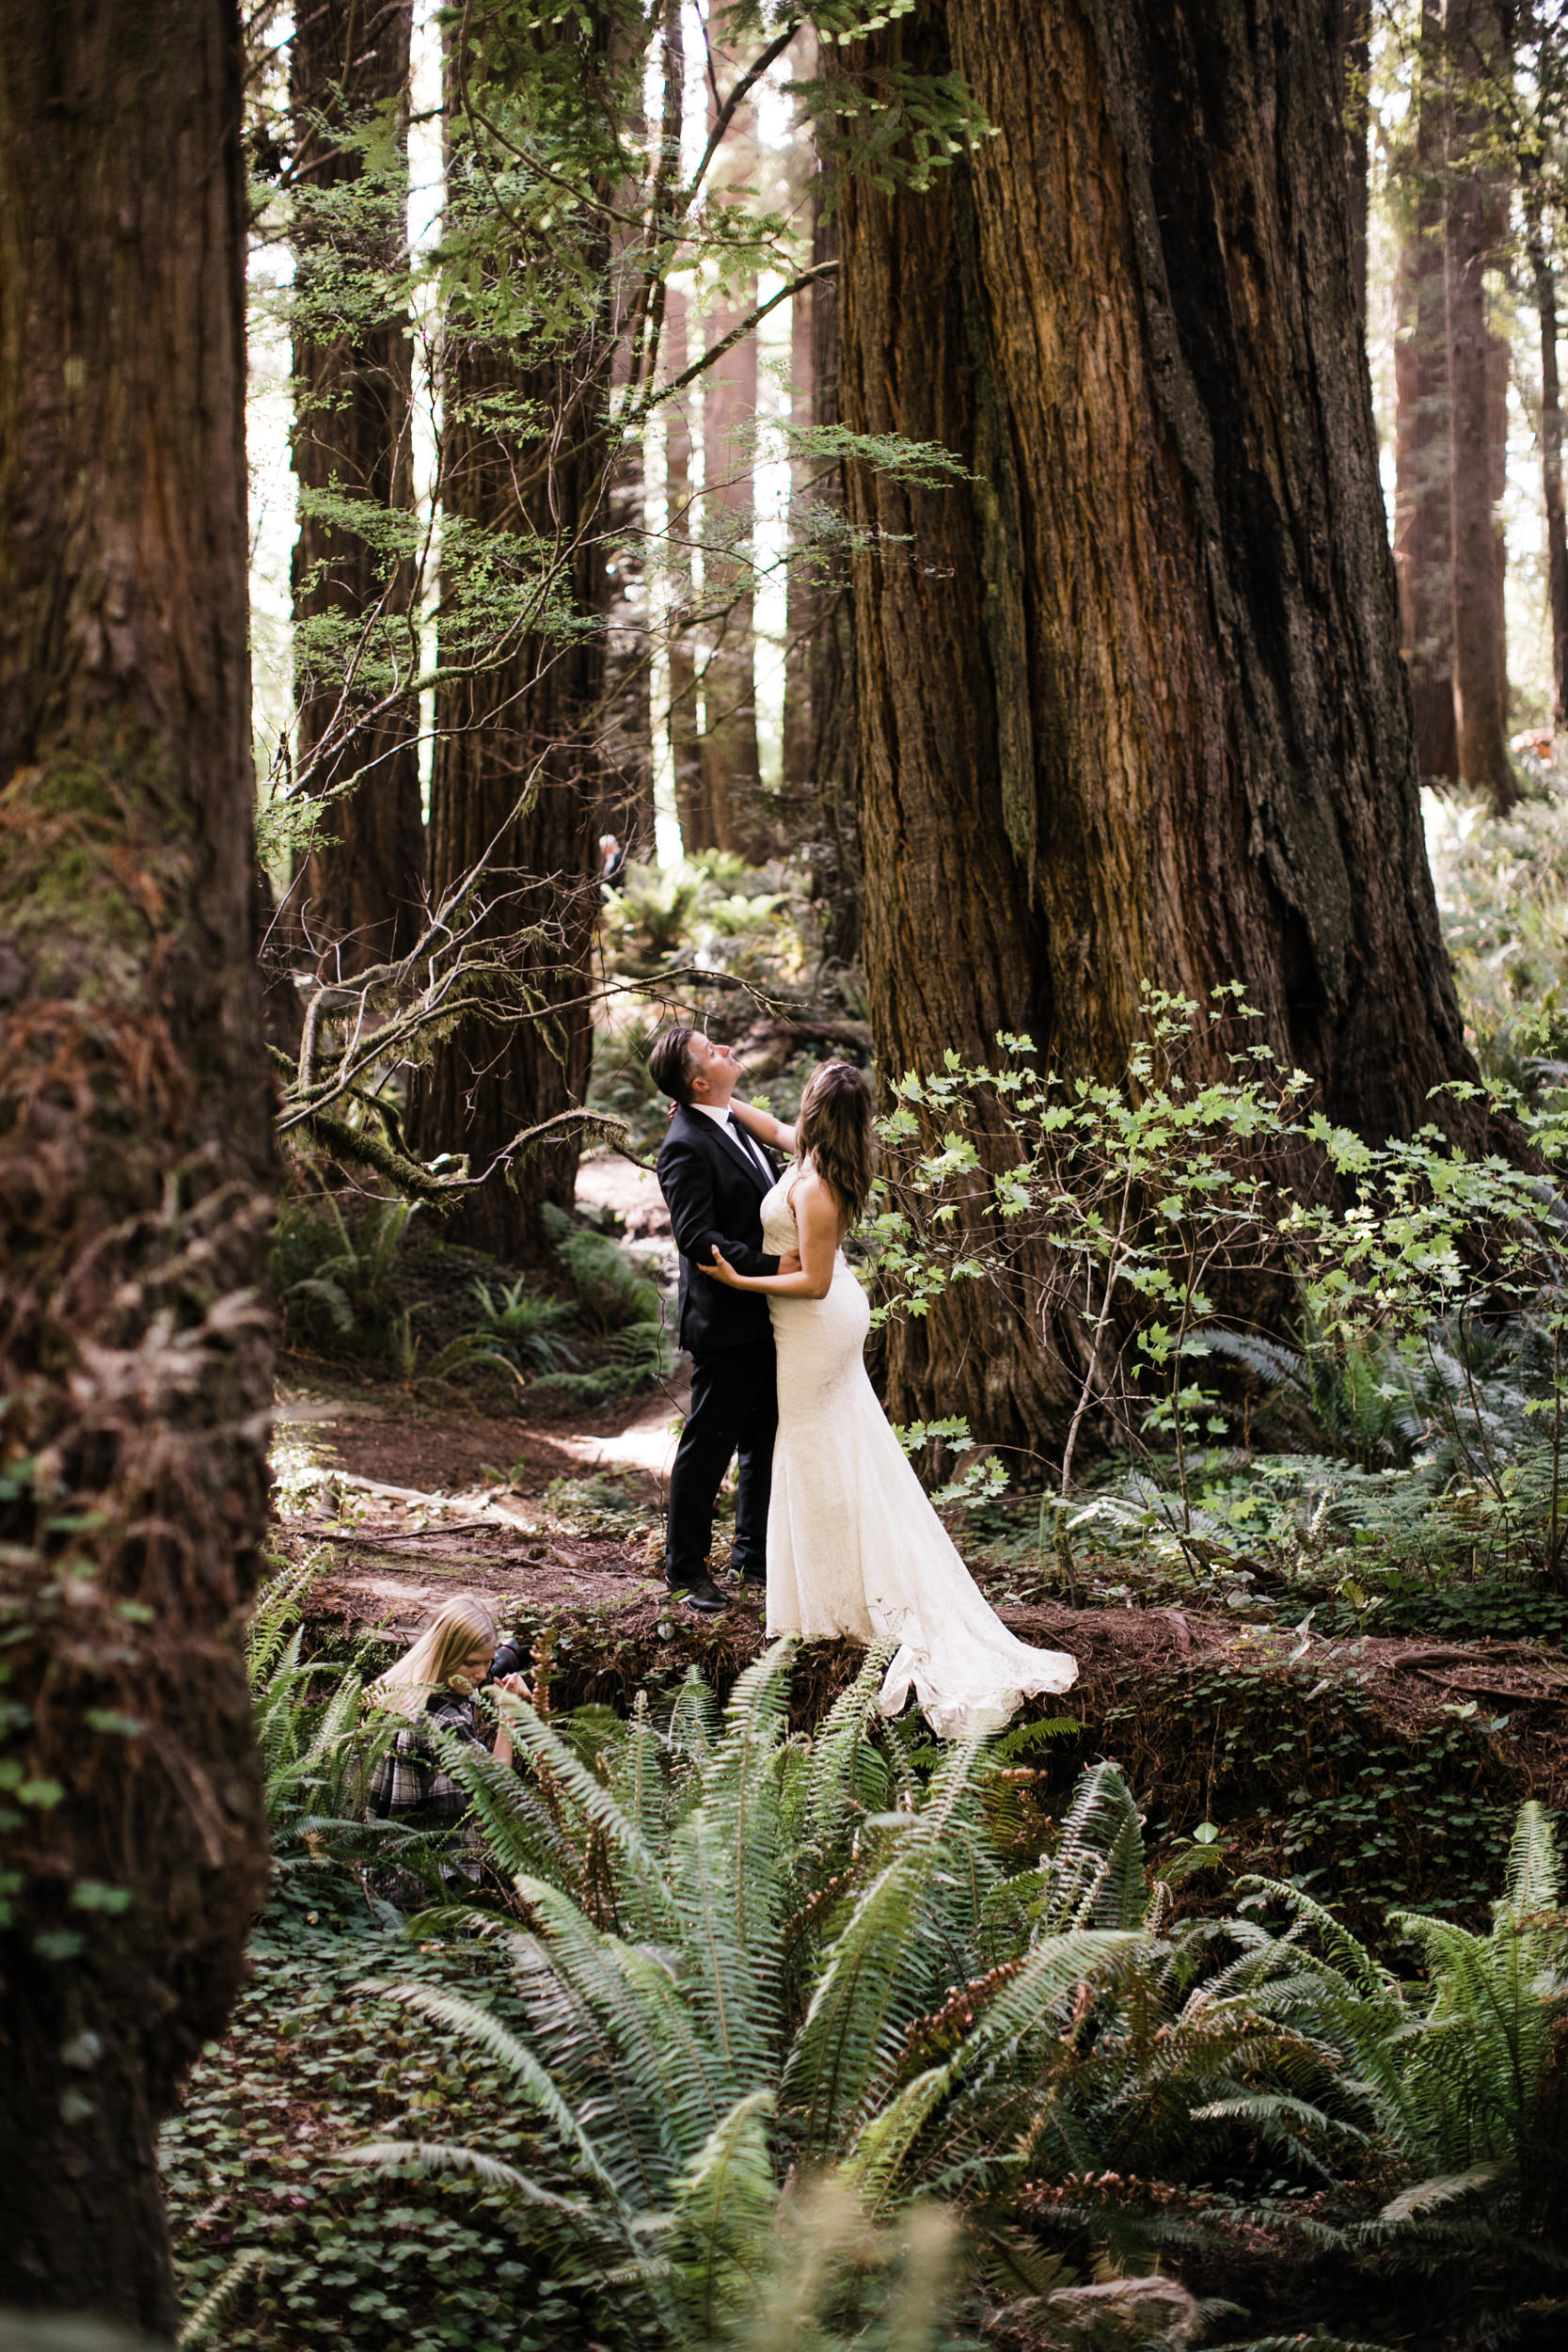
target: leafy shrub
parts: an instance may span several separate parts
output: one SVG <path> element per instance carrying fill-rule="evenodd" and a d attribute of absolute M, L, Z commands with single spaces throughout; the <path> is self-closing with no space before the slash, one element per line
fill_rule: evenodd
<path fill-rule="evenodd" d="M 582 1478 L 562 1477 L 549 1482 L 544 1499 L 551 1514 L 577 1532 L 588 1534 L 624 1535 L 649 1517 L 649 1507 L 636 1482 L 608 1473 L 597 1472 Z"/>
<path fill-rule="evenodd" d="M 1261 1882 L 1260 1894 L 1295 1914 L 1296 1927 L 1271 1948 L 1295 1964 L 1278 1982 L 1275 2008 L 1333 2058 L 1347 2122 L 1397 2158 L 1406 2181 L 1373 2221 L 1345 2230 L 1345 2246 L 1390 2268 L 1411 2270 L 1459 2297 L 1469 2342 L 1509 2340 L 1541 2291 L 1559 2294 L 1568 2252 L 1568 1922 L 1562 1907 L 1562 1870 L 1551 1820 L 1540 1804 L 1527 1802 L 1519 1815 L 1489 1933 L 1475 1933 L 1449 1921 L 1406 1912 L 1392 1918 L 1421 1953 L 1423 1980 L 1401 1982 L 1301 1888 Z"/>
<path fill-rule="evenodd" d="M 703 884 L 701 875 L 689 871 L 659 875 L 650 868 L 631 866 L 619 889 L 611 892 L 606 903 L 605 925 L 620 971 L 632 977 L 649 977 L 676 960 L 688 940 Z"/>
<path fill-rule="evenodd" d="M 669 1103 L 655 1085 L 646 1059 L 656 1033 L 656 1025 L 636 1018 L 602 1028 L 596 1033 L 589 1099 L 591 1107 L 614 1114 L 626 1121 L 637 1148 L 650 1157 L 657 1154 L 668 1124 Z"/>
<path fill-rule="evenodd" d="M 498 1292 L 477 1278 L 470 1288 L 481 1311 L 480 1330 L 522 1368 L 546 1374 L 576 1363 L 575 1350 L 561 1334 L 562 1326 L 572 1321 L 575 1311 L 570 1304 L 529 1290 L 522 1281 L 499 1285 Z"/>
<path fill-rule="evenodd" d="M 272 1267 L 274 1287 L 282 1308 L 286 1338 L 329 1342 L 347 1352 L 377 1357 L 395 1353 L 399 1314 L 394 1288 L 398 1261 L 415 1208 L 404 1200 L 386 1200 L 364 1204 L 351 1223 L 330 1193 L 287 1203 L 280 1213 L 274 1235 Z"/>
<path fill-rule="evenodd" d="M 626 1252 L 611 1236 L 578 1223 L 565 1212 L 547 1202 L 543 1211 L 544 1220 L 582 1309 L 601 1331 L 610 1333 L 633 1324 L 658 1320 L 663 1297 L 651 1274 L 648 1263 Z"/>
<path fill-rule="evenodd" d="M 1565 1464 L 1568 1302 L 1560 1292 L 1560 1198 L 1538 1175 L 1495 1156 L 1472 1160 L 1433 1128 L 1376 1149 L 1312 1109 L 1306 1075 L 1276 1073 L 1269 1048 L 1246 1042 L 1249 1012 L 1232 988 L 1217 990 L 1199 1061 L 1196 1005 L 1146 990 L 1149 1025 L 1120 1086 L 1066 1083 L 1033 1067 L 1029 1040 L 1004 1036 L 1002 1066 L 900 1079 L 895 1114 L 883 1123 L 891 1200 L 876 1222 L 890 1311 L 920 1315 L 956 1280 L 986 1282 L 998 1317 L 1043 1341 L 1078 1331 L 1063 1353 L 1083 1367 L 1055 1479 L 1067 1505 L 1082 1435 L 1095 1427 L 1138 1460 L 1143 1503 L 1161 1512 L 1180 1546 L 1210 1535 L 1196 1489 L 1216 1440 L 1272 1414 L 1300 1441 L 1337 1448 L 1359 1466 L 1411 1464 L 1469 1491 L 1487 1549 L 1556 1577 L 1568 1553 Z M 1293 1280 L 1300 1304 L 1300 1345 L 1253 1329 L 1246 1307 Z M 1519 1113 L 1536 1151 L 1553 1168 L 1568 1157 L 1568 1127 L 1552 1102 Z M 1212 1376 L 1216 1362 L 1250 1374 L 1242 1396 Z M 1209 1076 L 1222 1047 L 1234 1075 Z"/>
<path fill-rule="evenodd" d="M 1528 795 L 1506 819 L 1493 818 L 1482 807 L 1457 797 L 1433 796 L 1429 804 L 1429 846 L 1443 927 L 1477 1057 L 1490 1082 L 1531 1091 L 1544 1080 L 1560 1082 L 1568 1051 L 1568 805 L 1558 784 Z"/>

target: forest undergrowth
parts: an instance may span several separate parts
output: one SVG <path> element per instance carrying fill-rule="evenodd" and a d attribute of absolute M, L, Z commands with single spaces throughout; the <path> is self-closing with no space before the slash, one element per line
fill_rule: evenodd
<path fill-rule="evenodd" d="M 1532 1137 L 1535 1168 L 1460 1160 L 1440 1133 L 1379 1150 L 1321 1120 L 1307 1086 L 1249 1045 L 1244 1005 L 1149 999 L 1149 1042 L 1122 1088 L 1061 1089 L 1023 1040 L 1001 1040 L 998 1066 L 904 1081 L 884 1140 L 888 1184 L 862 1263 L 885 1313 L 979 1281 L 1085 1366 L 1080 1411 L 1053 1456 L 1009 1457 L 949 1421 L 902 1432 L 993 1603 L 1084 1658 L 1070 1708 L 959 1755 L 875 1720 L 854 1661 L 770 1654 L 741 1626 L 683 1638 L 652 1602 L 606 1616 L 522 1613 L 556 1692 L 520 1724 L 521 1781 L 475 1768 L 473 1831 L 453 1850 L 398 1851 L 357 1820 L 357 1681 L 386 1652 L 285 1631 L 307 1581 L 278 1587 L 256 1671 L 272 1766 L 279 1881 L 230 2040 L 202 2065 L 165 2148 L 183 2273 L 195 2340 L 281 2348 L 325 2339 L 495 2349 L 564 2343 L 1459 2345 L 1557 2342 L 1564 2318 L 1564 1924 L 1551 1813 L 1561 1801 L 1568 1543 L 1557 1161 L 1565 1140 L 1561 803 L 1545 795 L 1506 826 L 1462 821 L 1436 834 L 1438 883 L 1483 1075 Z M 593 1214 L 555 1220 L 549 1265 L 512 1269 L 450 1248 L 402 1203 L 337 1196 L 309 1165 L 278 1229 L 276 1268 L 291 1338 L 311 1359 L 431 1398 L 591 1410 L 668 1373 L 658 1266 Z M 715 976 L 696 1016 L 746 1049 L 752 1089 L 784 1117 L 824 1049 L 867 1058 L 854 974 L 808 968 L 809 904 L 788 876 L 707 862 L 677 878 L 634 874 L 606 912 L 605 969 L 620 979 L 694 957 Z M 646 1079 L 651 1009 L 621 1010 L 600 1035 L 594 1098 L 656 1150 L 665 1113 Z M 1191 1074 L 1193 1040 L 1225 1029 L 1229 1076 Z M 593 1525 L 646 1514 L 599 1479 Z M 1011 1156 L 983 1145 L 1000 1075 Z"/>
<path fill-rule="evenodd" d="M 1561 2040 L 1568 2015 L 1560 1867 L 1547 1811 L 1528 1803 L 1495 1847 L 1491 1919 L 1474 1928 L 1398 1914 L 1383 1951 L 1360 1943 L 1300 1883 L 1243 1878 L 1215 1906 L 1187 1899 L 1211 1860 L 1197 1841 L 1156 1872 L 1126 1775 L 1109 1761 L 1083 1772 L 1057 1820 L 1041 1817 L 1038 1757 L 1066 1724 L 1049 1722 L 941 1750 L 875 1711 L 882 1658 L 872 1655 L 812 1736 L 789 1730 L 792 1645 L 779 1644 L 740 1676 L 722 1712 L 694 1674 L 665 1708 L 566 1709 L 500 1698 L 529 1768 L 520 1777 L 468 1748 L 447 1753 L 473 1799 L 467 1832 L 443 1842 L 356 1818 L 369 1751 L 356 1672 L 303 1657 L 297 1574 L 268 1593 L 251 1650 L 279 1874 L 246 1994 L 224 2047 L 209 2054 L 166 2141 L 166 2172 L 198 2340 L 254 2346 L 341 2340 L 428 2345 L 1018 2344 L 1553 2342 L 1562 2320 Z"/>

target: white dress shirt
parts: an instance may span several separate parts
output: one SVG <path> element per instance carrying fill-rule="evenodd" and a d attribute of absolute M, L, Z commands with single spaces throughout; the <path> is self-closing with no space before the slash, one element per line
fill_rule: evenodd
<path fill-rule="evenodd" d="M 721 1107 L 705 1104 L 697 1104 L 690 1106 L 724 1129 L 748 1151 L 771 1186 L 775 1176 L 756 1142 L 734 1117 L 728 1106 Z"/>

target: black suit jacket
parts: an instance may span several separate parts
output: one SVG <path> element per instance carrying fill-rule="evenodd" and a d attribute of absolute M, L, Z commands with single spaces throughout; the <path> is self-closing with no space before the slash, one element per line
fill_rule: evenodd
<path fill-rule="evenodd" d="M 779 1259 L 763 1251 L 760 1204 L 773 1179 L 764 1175 L 744 1145 L 700 1112 L 677 1104 L 657 1159 L 657 1174 L 679 1252 L 679 1341 L 693 1355 L 705 1356 L 742 1346 L 771 1343 L 771 1327 L 766 1295 L 732 1290 L 696 1268 L 709 1263 L 716 1241 L 735 1271 L 750 1276 L 776 1274 Z"/>

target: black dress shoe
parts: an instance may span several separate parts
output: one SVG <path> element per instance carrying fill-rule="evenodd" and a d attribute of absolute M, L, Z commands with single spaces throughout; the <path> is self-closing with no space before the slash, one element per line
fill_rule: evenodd
<path fill-rule="evenodd" d="M 672 1599 L 702 1613 L 718 1613 L 726 1611 L 731 1604 L 729 1596 L 705 1574 L 688 1582 L 673 1582 L 666 1577 L 666 1586 Z"/>

